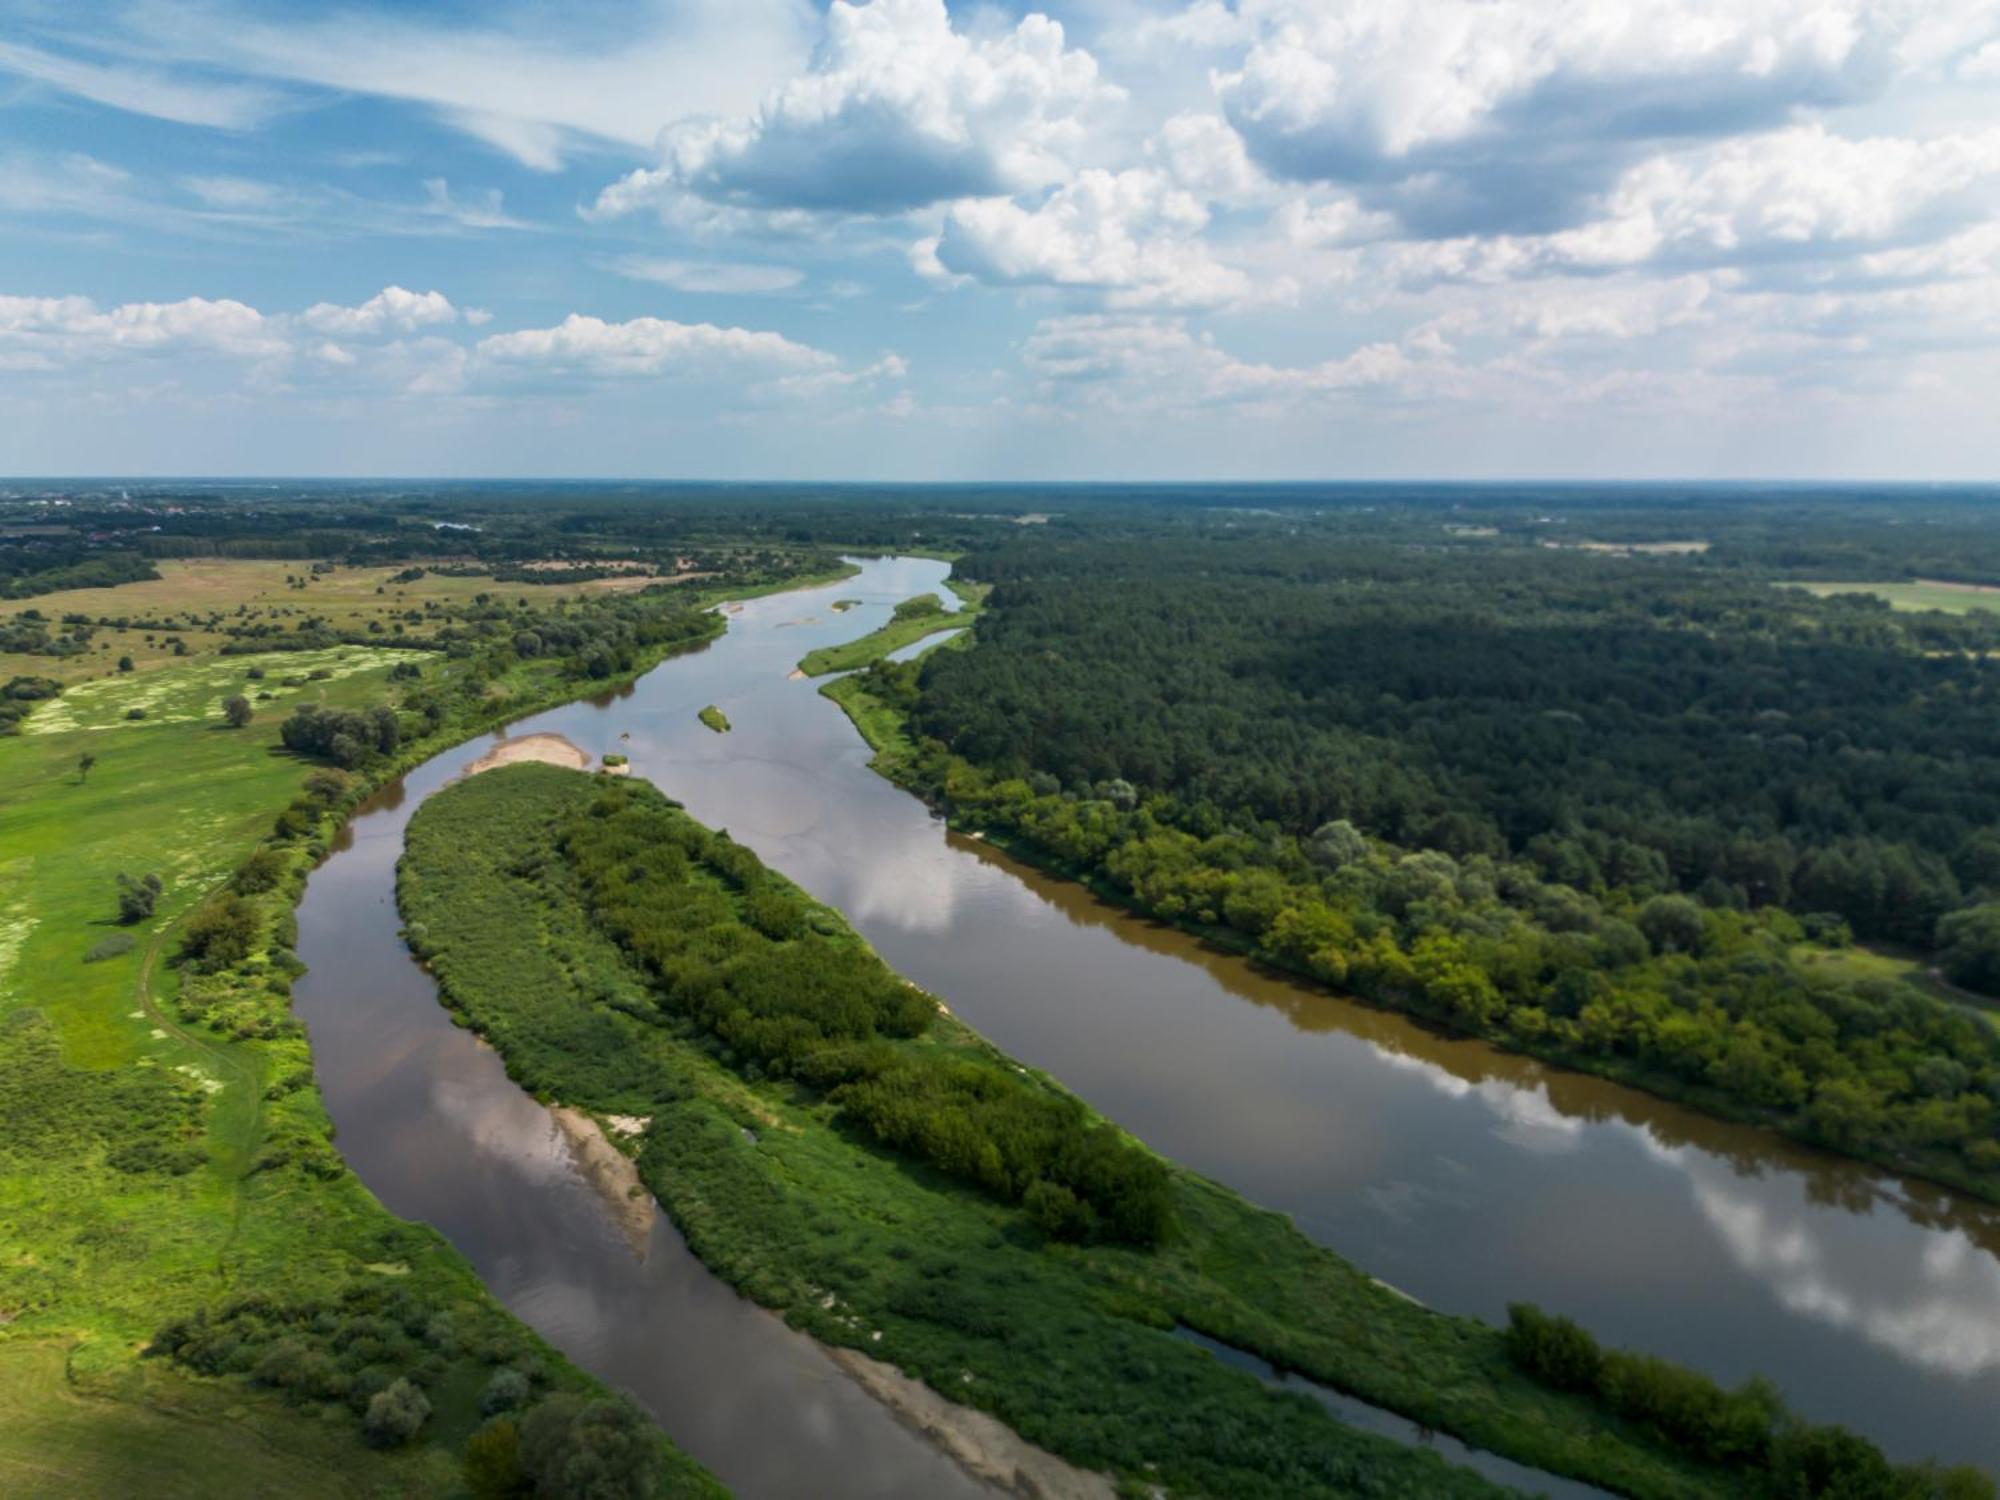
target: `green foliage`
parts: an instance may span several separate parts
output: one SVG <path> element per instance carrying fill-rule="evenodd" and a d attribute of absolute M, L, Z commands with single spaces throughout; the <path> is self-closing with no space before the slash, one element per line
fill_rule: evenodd
<path fill-rule="evenodd" d="M 1988 902 L 1949 914 L 1939 924 L 1937 938 L 1940 965 L 1952 982 L 1988 995 L 2000 995 L 2000 902 Z"/>
<path fill-rule="evenodd" d="M 0 689 L 0 735 L 11 735 L 19 732 L 20 721 L 28 715 L 37 704 L 57 696 L 61 692 L 60 684 L 50 678 L 30 676 L 13 676 Z"/>
<path fill-rule="evenodd" d="M 1810 1425 L 1790 1413 L 1767 1382 L 1754 1379 L 1729 1392 L 1701 1374 L 1649 1355 L 1602 1350 L 1590 1334 L 1571 1321 L 1518 1302 L 1510 1305 L 1505 1350 L 1517 1366 L 1557 1389 L 1597 1395 L 1611 1409 L 1703 1462 L 1729 1465 L 1752 1474 L 1756 1493 L 1778 1500 L 1823 1496 L 1840 1500 L 1988 1500 L 1996 1493 L 1992 1482 L 1969 1468 L 1893 1467 L 1874 1446 L 1839 1427 Z"/>
<path fill-rule="evenodd" d="M 644 1500 L 652 1494 L 658 1438 L 644 1418 L 627 1401 L 558 1394 L 529 1411 L 520 1425 L 520 1466 L 535 1496 L 552 1500 Z"/>
<path fill-rule="evenodd" d="M 224 699 L 222 707 L 223 717 L 230 727 L 239 729 L 248 725 L 254 716 L 254 709 L 249 700 L 241 694 L 233 694 Z"/>
<path fill-rule="evenodd" d="M 704 830 L 643 783 L 604 790 L 583 814 L 564 822 L 558 837 L 597 920 L 661 980 L 662 998 L 764 1071 L 833 1089 L 847 1117 L 882 1142 L 1009 1201 L 1019 1201 L 1038 1180 L 1064 1186 L 1085 1208 L 1072 1227 L 1141 1244 L 1157 1243 L 1167 1232 L 1169 1213 L 1163 1170 L 1147 1154 L 1089 1121 L 1076 1101 L 1048 1093 L 989 1063 L 947 1059 L 928 1049 L 884 1046 L 921 1036 L 936 1011 L 935 1002 L 899 978 L 845 930 L 824 933 L 811 920 L 808 898 L 762 866 L 750 852 Z"/>
<path fill-rule="evenodd" d="M 188 1079 L 157 1069 L 130 1068 L 111 1071 L 72 1067 L 64 1063 L 53 1028 L 38 1012 L 22 1010 L 0 1019 L 0 1162 L 17 1172 L 98 1161 L 121 1174 L 187 1175 L 207 1160 L 202 1138 L 204 1095 Z"/>
<path fill-rule="evenodd" d="M 151 917 L 163 888 L 160 876 L 150 873 L 137 879 L 121 871 L 116 878 L 119 919 L 121 923 L 132 925 Z"/>
<path fill-rule="evenodd" d="M 219 970 L 241 962 L 255 949 L 261 933 L 262 919 L 255 905 L 233 891 L 223 891 L 192 913 L 182 929 L 180 955 L 182 961 L 197 969 Z"/>
<path fill-rule="evenodd" d="M 364 1435 L 372 1445 L 380 1447 L 399 1447 L 414 1438 L 430 1415 L 432 1405 L 421 1390 L 405 1377 L 399 1377 L 386 1388 L 370 1396 L 362 1424 Z"/>
<path fill-rule="evenodd" d="M 629 1044 L 630 1021 L 685 1020 L 724 1046 L 747 1072 L 795 1079 L 840 1104 L 844 1120 L 876 1141 L 1009 1202 L 1021 1202 L 1038 1181 L 1062 1187 L 1080 1206 L 1055 1222 L 1072 1233 L 1151 1245 L 1168 1233 L 1170 1213 L 1164 1169 L 1148 1153 L 1087 1116 L 1080 1105 L 990 1058 L 944 1052 L 922 1040 L 938 1013 L 936 1002 L 887 969 L 839 920 L 725 836 L 707 832 L 644 782 L 595 783 L 556 772 L 487 773 L 426 805 L 410 828 L 400 890 L 406 913 L 447 989 L 471 981 L 457 952 L 435 951 L 434 933 L 476 922 L 490 901 L 496 923 L 519 921 L 491 881 L 530 877 L 563 899 L 580 901 L 600 929 L 634 959 L 653 984 L 649 1000 L 607 982 L 584 1053 L 601 1088 L 640 1089 L 645 1064 Z M 504 865 L 470 850 L 504 853 Z"/>
<path fill-rule="evenodd" d="M 800 660 L 800 670 L 811 677 L 863 667 L 939 631 L 959 629 L 972 625 L 980 613 L 980 595 L 959 589 L 965 599 L 959 611 L 946 612 L 937 594 L 923 594 L 895 605 L 890 621 L 879 629 L 853 641 L 815 649 Z"/>
<path fill-rule="evenodd" d="M 519 1427 L 512 1419 L 502 1418 L 489 1423 L 468 1439 L 463 1455 L 462 1463 L 466 1487 L 474 1500 L 513 1500 L 524 1492 L 526 1481 L 521 1467 Z"/>
<path fill-rule="evenodd" d="M 131 952 L 135 946 L 135 940 L 130 933 L 120 933 L 107 936 L 91 946 L 83 955 L 83 961 L 87 963 L 99 962 Z"/>
<path fill-rule="evenodd" d="M 757 988 L 729 998 L 727 966 L 772 944 L 805 947 L 834 972 L 865 976 L 876 963 L 835 918 L 765 871 L 761 883 L 808 906 L 807 937 L 772 940 L 749 927 L 748 899 L 762 868 L 729 840 L 701 829 L 649 788 L 533 765 L 488 772 L 435 794 L 412 820 L 397 892 L 411 935 L 451 1002 L 496 1046 L 523 1085 L 593 1110 L 649 1116 L 639 1170 L 703 1259 L 736 1286 L 823 1337 L 889 1360 L 1078 1463 L 1177 1491 L 1264 1500 L 1363 1495 L 1445 1496 L 1488 1492 L 1475 1478 L 1335 1423 L 1314 1403 L 1275 1394 L 1170 1333 L 1183 1323 L 1521 1461 L 1655 1500 L 1748 1494 L 1731 1464 L 1670 1452 L 1591 1397 L 1555 1394 L 1508 1364 L 1500 1331 L 1419 1308 L 1216 1186 L 1158 1163 L 1176 1229 L 1162 1244 L 1137 1249 L 1101 1231 L 1119 1196 L 1090 1183 L 1091 1162 L 1064 1167 L 1084 1188 L 1044 1168 L 1038 1131 L 1053 1134 L 1052 1156 L 1116 1136 L 1068 1131 L 1081 1107 L 933 1012 L 907 1036 L 892 991 L 846 996 L 844 984 L 807 992 L 841 1000 L 806 1029 L 774 1032 L 797 1053 L 760 1050 L 759 1022 L 800 1018 Z M 929 1171 L 877 1134 L 910 1134 Z M 1031 1163 L 1017 1208 L 1010 1197 L 1018 1162 Z M 869 961 L 846 970 L 836 937 Z"/>
<path fill-rule="evenodd" d="M 300 754 L 326 759 L 345 770 L 355 769 L 375 756 L 391 754 L 400 742 L 402 729 L 394 709 L 382 705 L 368 711 L 333 709 L 313 704 L 301 704 L 280 727 L 280 739 L 286 748 Z"/>
<path fill-rule="evenodd" d="M 710 704 L 699 710 L 697 717 L 705 726 L 718 733 L 728 733 L 731 727 L 729 720 L 716 705 Z"/>

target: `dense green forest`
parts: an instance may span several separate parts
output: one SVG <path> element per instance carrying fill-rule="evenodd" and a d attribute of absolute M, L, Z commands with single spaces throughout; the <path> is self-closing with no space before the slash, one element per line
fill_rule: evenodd
<path fill-rule="evenodd" d="M 411 821 L 397 891 L 411 941 L 436 973 L 445 999 L 492 1041 L 524 1086 L 588 1109 L 644 1119 L 640 1172 L 705 1261 L 735 1285 L 819 1336 L 896 1364 L 1077 1464 L 1163 1491 L 1255 1497 L 1491 1494 L 1483 1480 L 1329 1419 L 1313 1401 L 1277 1393 L 1174 1334 L 1194 1328 L 1518 1460 L 1641 1496 L 1990 1496 L 1977 1474 L 1888 1465 L 1871 1446 L 1839 1430 L 1799 1422 L 1761 1382 L 1731 1393 L 1663 1362 L 1599 1352 L 1599 1366 L 1630 1371 L 1612 1395 L 1553 1379 L 1521 1337 L 1418 1307 L 1228 1192 L 1126 1146 L 1052 1082 L 1016 1068 L 883 966 L 838 917 L 644 784 L 524 765 L 485 773 L 435 794 Z M 994 1171 L 1022 1162 L 1118 1227 L 1096 1173 L 1065 1164 L 1076 1148 L 1118 1176 L 1127 1152 L 1148 1164 L 1136 1181 L 1169 1207 L 1159 1233 L 1080 1233 L 1070 1204 Z"/>
<path fill-rule="evenodd" d="M 1434 518 L 1421 546 L 1406 521 L 1281 515 L 1154 518 L 1074 535 L 1029 528 L 959 559 L 958 572 L 993 586 L 974 649 L 874 669 L 840 694 L 851 711 L 896 714 L 915 746 L 893 769 L 957 814 L 1157 915 L 1205 930 L 1367 998 L 1991 1195 L 2000 1194 L 2000 1036 L 1974 995 L 1949 996 L 1804 957 L 1860 939 L 1932 950 L 1952 979 L 1977 987 L 2000 975 L 2000 770 L 1989 753 L 2000 725 L 2000 615 L 1894 611 L 1878 600 L 1784 588 L 1779 571 L 1705 553 L 1630 555 L 1515 542 Z M 1896 537 L 1859 527 L 1850 552 L 1876 578 L 1896 576 Z M 1699 517 L 1652 517 L 1653 530 L 1686 535 Z"/>

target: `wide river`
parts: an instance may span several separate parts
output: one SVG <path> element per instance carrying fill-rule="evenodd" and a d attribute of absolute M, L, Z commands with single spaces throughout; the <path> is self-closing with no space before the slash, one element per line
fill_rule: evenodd
<path fill-rule="evenodd" d="M 1013 1055 L 1044 1068 L 1164 1152 L 1293 1217 L 1302 1230 L 1429 1305 L 1498 1320 L 1517 1298 L 1574 1316 L 1603 1338 L 1684 1360 L 1728 1382 L 1762 1371 L 1807 1415 L 1848 1424 L 1903 1456 L 2000 1466 L 2000 1212 L 1586 1077 L 1565 1073 L 1290 982 L 1135 918 L 944 829 L 923 805 L 867 770 L 868 751 L 839 709 L 789 672 L 805 651 L 875 629 L 899 599 L 941 589 L 946 564 L 893 558 L 840 585 L 748 602 L 708 650 L 663 664 L 622 694 L 533 716 L 508 733 L 558 732 L 594 755 L 609 751 L 849 917 L 888 961 Z M 817 1349 L 709 1278 L 658 1212 L 638 1243 L 583 1175 L 547 1113 L 507 1081 L 493 1053 L 451 1025 L 397 937 L 392 872 L 412 809 L 490 745 L 485 738 L 429 761 L 363 812 L 310 883 L 300 910 L 301 1008 L 346 1159 L 393 1211 L 437 1225 L 472 1261 L 498 1296 L 580 1363 L 635 1393 L 679 1441 L 743 1495 L 969 1496 L 983 1491 L 839 1374 Z M 705 703 L 720 705 L 734 730 L 715 735 L 694 717 Z"/>

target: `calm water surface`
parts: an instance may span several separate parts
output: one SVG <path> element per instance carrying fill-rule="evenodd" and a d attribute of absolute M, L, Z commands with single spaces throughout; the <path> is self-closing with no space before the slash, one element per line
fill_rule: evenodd
<path fill-rule="evenodd" d="M 710 650 L 666 664 L 622 695 L 537 716 L 511 732 L 561 732 L 591 752 L 624 751 L 640 773 L 849 916 L 886 959 L 1011 1053 L 1045 1068 L 1165 1152 L 1294 1217 L 1304 1231 L 1430 1305 L 1498 1320 L 1520 1298 L 1578 1317 L 1599 1335 L 1695 1364 L 1726 1381 L 1767 1372 L 1804 1412 L 1863 1430 L 1897 1454 L 2000 1465 L 2000 1219 L 1993 1210 L 1705 1118 L 1617 1086 L 1558 1071 L 1288 982 L 1123 913 L 945 830 L 922 805 L 866 770 L 867 751 L 840 712 L 788 673 L 804 651 L 876 628 L 898 599 L 940 589 L 944 563 L 879 561 L 840 586 L 749 602 Z M 301 910 L 301 954 L 313 968 L 299 992 L 344 1152 L 391 1208 L 442 1227 L 504 1298 L 580 1360 L 639 1393 L 684 1444 L 748 1493 L 775 1493 L 809 1473 L 819 1494 L 840 1493 L 788 1452 L 840 1453 L 863 1494 L 947 1494 L 970 1486 L 838 1378 L 818 1352 L 702 1275 L 663 1221 L 639 1263 L 574 1170 L 543 1112 L 507 1083 L 493 1056 L 450 1026 L 396 940 L 390 881 L 408 801 L 356 821 L 354 845 L 316 874 Z M 482 739 L 411 776 L 412 801 L 487 748 Z M 734 732 L 716 736 L 693 717 L 709 701 L 724 709 Z M 834 598 L 866 601 L 836 615 Z"/>

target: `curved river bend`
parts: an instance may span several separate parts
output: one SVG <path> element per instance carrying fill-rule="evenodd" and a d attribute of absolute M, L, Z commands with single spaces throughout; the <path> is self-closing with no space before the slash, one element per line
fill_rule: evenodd
<path fill-rule="evenodd" d="M 647 778 L 848 916 L 886 959 L 1007 1051 L 1050 1072 L 1164 1152 L 1295 1218 L 1302 1229 L 1424 1302 L 1497 1320 L 1519 1298 L 1575 1316 L 1600 1336 L 1689 1362 L 1728 1382 L 1763 1371 L 1810 1417 L 1848 1423 L 1897 1455 L 2000 1465 L 2000 1212 L 1596 1080 L 1559 1071 L 1289 982 L 1112 908 L 944 829 L 921 804 L 867 770 L 868 751 L 838 709 L 789 672 L 805 651 L 875 629 L 900 598 L 942 590 L 945 563 L 893 558 L 839 585 L 748 602 L 711 649 L 665 663 L 622 694 L 537 715 L 510 733 L 560 732 L 593 755 L 618 750 Z M 397 938 L 392 875 L 409 811 L 487 747 L 483 740 L 431 760 L 361 814 L 309 885 L 300 910 L 300 954 L 311 970 L 296 990 L 343 1153 L 392 1211 L 438 1225 L 506 1303 L 582 1364 L 634 1392 L 684 1446 L 745 1495 L 988 1495 L 841 1376 L 817 1349 L 707 1276 L 656 1210 L 640 1257 L 544 1112 L 508 1081 L 493 1054 L 451 1024 Z M 705 703 L 721 706 L 734 731 L 718 736 L 694 718 Z"/>

